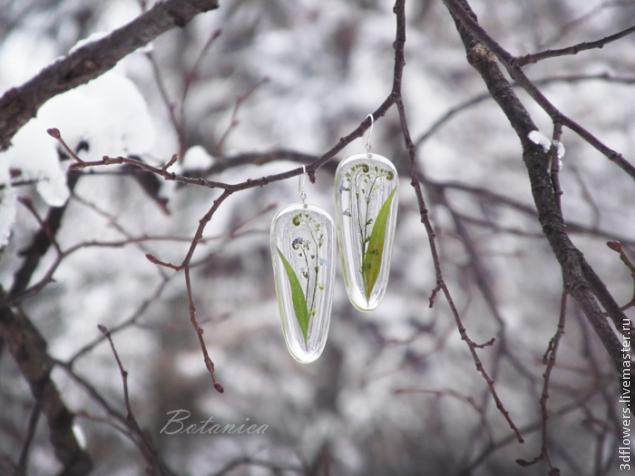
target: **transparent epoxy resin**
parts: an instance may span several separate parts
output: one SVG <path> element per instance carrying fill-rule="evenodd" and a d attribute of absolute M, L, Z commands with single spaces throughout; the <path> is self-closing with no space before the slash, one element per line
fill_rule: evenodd
<path fill-rule="evenodd" d="M 296 204 L 283 209 L 272 220 L 270 240 L 275 286 L 283 333 L 288 350 L 294 359 L 301 363 L 309 363 L 315 361 L 321 354 L 325 346 L 329 330 L 335 269 L 335 241 L 333 220 L 326 212 L 315 206 Z"/>
<path fill-rule="evenodd" d="M 385 293 L 389 277 L 390 263 L 398 209 L 398 177 L 396 169 L 388 159 L 376 154 L 364 153 L 348 157 L 338 165 L 335 178 L 336 226 L 341 268 L 349 300 L 358 310 L 367 311 L 375 309 L 380 303 Z"/>

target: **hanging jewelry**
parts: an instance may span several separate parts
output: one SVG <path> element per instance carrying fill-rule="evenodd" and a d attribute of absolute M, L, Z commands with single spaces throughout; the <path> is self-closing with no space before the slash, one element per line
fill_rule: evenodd
<path fill-rule="evenodd" d="M 309 363 L 315 361 L 322 354 L 327 339 L 330 321 L 335 269 L 335 244 L 333 219 L 323 209 L 306 203 L 306 193 L 304 188 L 307 168 L 303 166 L 303 172 L 299 179 L 299 192 L 301 203 L 291 205 L 279 211 L 273 219 L 270 232 L 270 241 L 276 293 L 281 320 L 283 334 L 289 352 L 294 359 L 301 363 Z"/>
<path fill-rule="evenodd" d="M 341 270 L 350 302 L 360 311 L 369 311 L 375 309 L 380 303 L 385 293 L 388 281 L 391 256 L 398 210 L 398 175 L 396 169 L 389 159 L 371 152 L 372 148 L 371 142 L 374 125 L 374 116 L 369 114 L 371 124 L 364 137 L 365 153 L 353 155 L 339 163 L 335 176 L 336 229 L 339 249 Z"/>

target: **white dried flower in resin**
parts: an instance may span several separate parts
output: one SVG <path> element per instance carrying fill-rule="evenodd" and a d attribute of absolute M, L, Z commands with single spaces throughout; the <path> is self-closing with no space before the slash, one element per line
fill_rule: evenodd
<path fill-rule="evenodd" d="M 327 339 L 330 322 L 335 266 L 335 249 L 334 226 L 332 219 L 325 211 L 315 206 L 298 204 L 284 208 L 272 220 L 270 239 L 275 285 L 284 338 L 288 349 L 293 358 L 301 363 L 309 363 L 314 361 L 321 355 Z"/>
<path fill-rule="evenodd" d="M 390 263 L 398 209 L 398 177 L 396 169 L 387 158 L 369 152 L 351 156 L 340 163 L 337 169 L 335 179 L 336 229 L 339 248 L 341 268 L 349 300 L 358 310 L 367 311 L 375 309 L 380 303 L 385 293 L 389 277 Z"/>

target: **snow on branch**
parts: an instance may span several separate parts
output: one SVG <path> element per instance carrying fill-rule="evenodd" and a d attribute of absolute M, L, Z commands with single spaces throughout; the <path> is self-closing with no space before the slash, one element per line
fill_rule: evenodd
<path fill-rule="evenodd" d="M 88 43 L 48 66 L 30 80 L 21 86 L 8 90 L 0 99 L 0 150 L 8 149 L 11 140 L 18 130 L 37 114 L 38 110 L 48 99 L 98 77 L 115 66 L 117 62 L 130 53 L 145 45 L 161 34 L 174 27 L 183 27 L 197 14 L 218 8 L 218 0 L 168 0 L 159 3 L 132 21 L 99 40 Z"/>

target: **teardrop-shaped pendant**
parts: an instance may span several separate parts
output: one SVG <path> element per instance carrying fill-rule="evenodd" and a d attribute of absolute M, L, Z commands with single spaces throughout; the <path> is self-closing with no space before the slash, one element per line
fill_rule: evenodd
<path fill-rule="evenodd" d="M 335 178 L 336 226 L 340 257 L 341 269 L 350 302 L 360 311 L 369 311 L 375 309 L 380 303 L 384 296 L 388 281 L 391 256 L 398 209 L 398 174 L 392 163 L 384 157 L 370 152 L 351 156 L 338 164 Z"/>
<path fill-rule="evenodd" d="M 272 220 L 270 239 L 275 285 L 284 338 L 289 352 L 294 359 L 301 363 L 309 363 L 315 361 L 321 354 L 325 346 L 329 329 L 335 269 L 335 249 L 334 226 L 332 219 L 325 211 L 316 206 L 297 204 L 282 209 Z"/>

